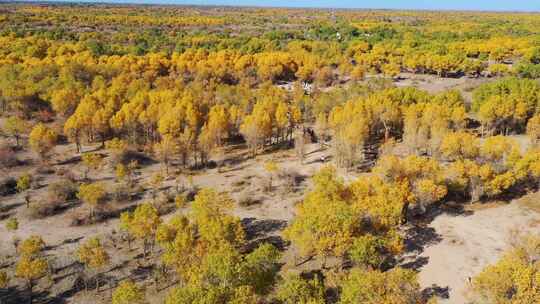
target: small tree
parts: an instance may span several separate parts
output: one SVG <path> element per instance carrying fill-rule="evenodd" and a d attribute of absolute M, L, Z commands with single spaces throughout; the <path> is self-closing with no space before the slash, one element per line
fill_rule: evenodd
<path fill-rule="evenodd" d="M 342 291 L 340 303 L 345 304 L 368 303 L 421 303 L 421 295 L 420 286 L 417 280 L 416 274 L 413 270 L 403 269 L 398 267 L 385 272 L 370 270 L 353 269 L 349 275 L 344 279 L 340 286 Z"/>
<path fill-rule="evenodd" d="M 175 197 L 175 206 L 179 209 L 183 208 L 185 207 L 187 203 L 187 199 L 186 199 L 185 195 L 181 194 L 177 194 Z"/>
<path fill-rule="evenodd" d="M 150 184 L 153 189 L 152 194 L 153 199 L 155 199 L 159 190 L 163 184 L 164 180 L 164 178 L 162 174 L 158 172 L 151 177 Z"/>
<path fill-rule="evenodd" d="M 527 135 L 530 137 L 532 144 L 536 144 L 539 142 L 540 138 L 540 115 L 535 115 L 528 121 L 526 129 Z"/>
<path fill-rule="evenodd" d="M 31 197 L 30 192 L 26 192 L 24 195 L 25 205 L 26 203 L 26 208 L 29 208 L 30 206 L 31 201 Z"/>
<path fill-rule="evenodd" d="M 158 226 L 161 222 L 157 209 L 151 203 L 144 203 L 139 205 L 132 214 L 128 213 L 123 213 L 121 217 L 121 225 L 126 230 L 135 238 L 141 240 L 143 243 L 143 254 L 146 259 L 148 247 L 153 244 L 154 237 Z"/>
<path fill-rule="evenodd" d="M 118 182 L 122 181 L 126 179 L 128 175 L 127 166 L 121 163 L 120 163 L 116 165 L 115 169 L 115 173 L 116 179 Z"/>
<path fill-rule="evenodd" d="M 133 235 L 131 234 L 130 229 L 131 216 L 130 212 L 122 212 L 120 216 L 120 231 L 121 231 L 123 235 L 123 239 L 127 241 L 129 250 L 131 251 L 132 247 L 132 242 L 134 239 Z"/>
<path fill-rule="evenodd" d="M 366 71 L 365 67 L 359 65 L 355 67 L 354 67 L 351 72 L 350 75 L 353 81 L 361 81 L 365 78 L 366 72 Z"/>
<path fill-rule="evenodd" d="M 294 146 L 296 155 L 298 158 L 301 164 L 303 164 L 305 158 L 306 150 L 305 144 L 306 144 L 305 136 L 302 132 L 298 131 L 296 132 L 295 133 Z"/>
<path fill-rule="evenodd" d="M 0 289 L 3 289 L 7 287 L 8 285 L 9 279 L 7 273 L 2 271 L 1 273 L 0 271 Z"/>
<path fill-rule="evenodd" d="M 144 290 L 128 279 L 127 281 L 122 281 L 113 293 L 112 298 L 112 304 L 137 304 L 145 302 L 145 297 Z"/>
<path fill-rule="evenodd" d="M 96 272 L 96 288 L 99 292 L 99 275 L 97 272 L 102 269 L 110 263 L 110 256 L 103 247 L 99 239 L 97 238 L 91 238 L 80 246 L 77 251 L 77 257 L 80 262 L 83 263 L 86 269 L 92 271 Z"/>
<path fill-rule="evenodd" d="M 22 241 L 18 247 L 18 252 L 21 256 L 25 256 L 32 257 L 38 255 L 42 250 L 45 246 L 45 244 L 43 240 L 40 236 L 32 236 Z"/>
<path fill-rule="evenodd" d="M 84 153 L 81 158 L 84 166 L 85 166 L 84 177 L 84 179 L 87 179 L 88 173 L 92 170 L 96 171 L 100 169 L 102 167 L 103 163 L 103 158 L 100 154 L 94 153 Z"/>
<path fill-rule="evenodd" d="M 154 151 L 157 157 L 165 168 L 166 173 L 168 176 L 170 162 L 174 154 L 177 149 L 177 143 L 173 137 L 169 135 L 165 135 L 159 143 L 154 144 Z"/>
<path fill-rule="evenodd" d="M 289 275 L 280 283 L 277 289 L 276 297 L 281 303 L 288 304 L 304 303 L 317 304 L 325 304 L 324 295 L 324 285 L 318 280 L 316 278 L 311 280 L 305 280 L 298 275 Z"/>
<path fill-rule="evenodd" d="M 330 128 L 327 116 L 324 112 L 322 112 L 317 116 L 315 124 L 315 131 L 318 138 L 318 141 L 322 149 L 322 146 L 323 148 L 325 142 L 328 138 L 329 128 Z"/>
<path fill-rule="evenodd" d="M 268 113 L 262 113 L 265 114 L 260 116 L 253 114 L 245 117 L 244 121 L 240 127 L 240 132 L 244 138 L 248 146 L 251 151 L 253 157 L 255 157 L 258 151 L 259 147 L 263 146 L 266 134 L 267 135 L 269 126 L 271 126 L 271 119 Z"/>
<path fill-rule="evenodd" d="M 279 169 L 278 165 L 273 161 L 268 161 L 264 163 L 264 168 L 268 174 L 269 176 L 269 182 L 267 187 L 268 191 L 271 191 L 273 186 L 273 178 L 276 173 L 277 175 L 277 173 Z"/>
<path fill-rule="evenodd" d="M 125 165 L 121 163 L 117 164 L 115 168 L 115 174 L 117 181 L 125 181 L 127 185 L 132 185 L 134 177 L 135 171 L 136 170 L 138 166 L 138 162 L 136 160 L 132 160 L 128 165 Z"/>
<path fill-rule="evenodd" d="M 103 200 L 107 194 L 104 187 L 101 183 L 91 183 L 87 184 L 83 184 L 79 187 L 79 191 L 76 196 L 82 201 L 89 206 L 90 210 L 90 219 L 94 219 L 95 214 L 95 210 L 98 206 Z"/>
<path fill-rule="evenodd" d="M 16 142 L 16 146 L 19 147 L 20 145 L 20 140 L 21 136 L 28 133 L 29 125 L 27 122 L 17 117 L 13 116 L 12 116 L 7 119 L 6 120 L 4 126 L 4 132 L 6 135 L 14 138 Z"/>
<path fill-rule="evenodd" d="M 33 299 L 33 288 L 36 280 L 42 277 L 47 273 L 48 265 L 45 259 L 40 257 L 35 258 L 27 257 L 22 257 L 19 261 L 16 267 L 16 276 L 24 280 L 25 280 L 28 289 L 29 295 L 29 303 L 32 303 Z"/>
<path fill-rule="evenodd" d="M 24 280 L 26 283 L 29 293 L 29 303 L 32 303 L 33 299 L 33 288 L 36 280 L 42 277 L 47 273 L 48 267 L 47 261 L 41 256 L 41 252 L 45 245 L 40 236 L 32 236 L 21 243 L 18 249 L 20 257 L 15 269 L 15 276 Z"/>
<path fill-rule="evenodd" d="M 114 165 L 120 163 L 118 162 L 122 162 L 125 156 L 128 151 L 129 146 L 127 142 L 127 141 L 121 139 L 115 138 L 106 142 L 105 143 L 105 147 L 111 152 L 112 164 Z"/>
<path fill-rule="evenodd" d="M 19 225 L 19 223 L 17 219 L 15 218 L 11 218 L 5 223 L 6 230 L 11 231 L 16 231 L 18 229 Z"/>
<path fill-rule="evenodd" d="M 32 180 L 32 176 L 31 175 L 27 173 L 28 174 L 24 174 L 18 178 L 17 183 L 17 191 L 19 192 L 23 192 L 27 190 L 31 187 Z"/>
<path fill-rule="evenodd" d="M 32 150 L 39 155 L 39 157 L 43 160 L 47 159 L 48 154 L 52 149 L 55 145 L 57 140 L 57 135 L 55 131 L 40 123 L 33 128 L 29 135 L 29 143 Z"/>

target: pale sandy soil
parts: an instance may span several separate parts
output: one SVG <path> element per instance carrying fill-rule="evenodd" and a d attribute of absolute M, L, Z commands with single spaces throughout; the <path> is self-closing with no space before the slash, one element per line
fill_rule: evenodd
<path fill-rule="evenodd" d="M 473 277 L 489 264 L 495 263 L 504 251 L 509 248 L 512 235 L 516 230 L 522 233 L 540 233 L 540 228 L 538 224 L 540 214 L 523 207 L 518 203 L 514 202 L 510 204 L 497 206 L 459 215 L 443 214 L 436 217 L 428 226 L 421 229 L 422 235 L 417 245 L 427 244 L 423 247 L 419 247 L 407 258 L 406 264 L 420 270 L 419 277 L 420 283 L 426 293 L 433 293 L 440 297 L 440 303 L 453 304 L 459 304 L 470 303 L 469 278 Z"/>
<path fill-rule="evenodd" d="M 425 75 L 406 73 L 401 73 L 399 79 L 394 83 L 399 87 L 406 87 L 413 86 L 426 91 L 432 94 L 434 94 L 449 90 L 456 89 L 463 91 L 468 91 L 478 85 L 490 80 L 486 78 L 471 78 L 467 77 L 455 78 L 443 78 L 432 75 Z"/>

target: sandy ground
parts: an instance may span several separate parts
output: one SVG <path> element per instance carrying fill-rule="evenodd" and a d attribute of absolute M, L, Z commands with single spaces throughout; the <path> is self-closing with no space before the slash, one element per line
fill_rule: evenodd
<path fill-rule="evenodd" d="M 514 201 L 512 204 L 493 207 L 459 215 L 443 214 L 438 216 L 426 227 L 420 228 L 421 236 L 418 246 L 407 259 L 408 265 L 420 270 L 419 281 L 426 294 L 435 294 L 440 298 L 440 303 L 451 304 L 458 304 L 471 303 L 467 295 L 470 286 L 468 280 L 476 275 L 486 266 L 496 262 L 503 252 L 509 247 L 512 231 L 518 231 L 522 233 L 538 233 L 540 230 L 537 224 L 540 219 L 540 214 L 523 207 Z M 421 244 L 426 244 L 422 249 Z"/>

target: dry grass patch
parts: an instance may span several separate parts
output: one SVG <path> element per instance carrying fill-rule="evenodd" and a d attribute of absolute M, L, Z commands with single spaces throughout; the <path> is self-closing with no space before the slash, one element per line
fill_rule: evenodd
<path fill-rule="evenodd" d="M 534 192 L 536 193 L 531 193 L 524 196 L 518 200 L 517 199 L 518 204 L 530 210 L 540 213 L 540 192 Z"/>

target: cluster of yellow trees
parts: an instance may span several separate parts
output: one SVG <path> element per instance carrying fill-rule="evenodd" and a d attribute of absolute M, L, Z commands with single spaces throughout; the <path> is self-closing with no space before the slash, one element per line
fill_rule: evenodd
<path fill-rule="evenodd" d="M 446 195 L 468 197 L 475 201 L 484 196 L 496 196 L 519 184 L 530 183 L 535 187 L 540 178 L 540 151 L 532 149 L 522 153 L 517 143 L 503 136 L 495 136 L 480 140 L 467 133 L 458 132 L 449 134 L 442 140 L 441 153 L 445 163 L 439 163 L 436 159 L 413 155 L 403 158 L 391 155 L 381 156 L 371 174 L 347 185 L 337 177 L 334 169 L 327 167 L 313 177 L 314 187 L 297 209 L 296 218 L 286 230 L 285 234 L 299 249 L 303 256 L 320 256 L 323 260 L 330 256 L 342 258 L 349 256 L 379 268 L 384 259 L 384 253 L 400 253 L 401 241 L 397 228 L 406 221 L 410 210 L 422 214 L 432 203 L 443 202 Z M 380 257 L 354 255 L 355 252 L 378 253 Z M 375 252 L 365 250 L 371 246 L 376 248 Z"/>
<path fill-rule="evenodd" d="M 501 134 L 506 135 L 510 132 L 523 132 L 528 120 L 536 113 L 540 99 L 540 87 L 536 81 L 513 78 L 510 78 L 485 84 L 474 91 L 473 102 L 472 108 L 477 114 L 479 120 L 482 124 L 482 133 L 493 134 Z"/>
<path fill-rule="evenodd" d="M 313 125 L 319 141 L 332 147 L 337 167 L 353 168 L 369 160 L 375 164 L 370 175 L 346 184 L 332 167 L 325 167 L 313 177 L 313 188 L 297 206 L 296 217 L 283 233 L 302 257 L 319 257 L 325 272 L 329 266 L 354 266 L 336 276 L 332 287 L 329 278 L 279 275 L 280 252 L 266 243 L 250 251 L 241 219 L 230 215 L 234 203 L 227 195 L 205 188 L 196 195 L 189 215 L 178 214 L 163 222 L 156 204 L 144 203 L 121 215 L 121 228 L 127 239 L 140 241 L 144 260 L 158 256 L 164 275 L 172 271 L 180 283 L 170 293 L 165 303 L 256 303 L 266 296 L 282 303 L 325 303 L 327 287 L 337 289 L 340 303 L 418 303 L 422 301 L 414 272 L 398 268 L 385 271 L 404 247 L 400 227 L 413 211 L 416 215 L 449 197 L 478 200 L 504 194 L 518 187 L 540 185 L 540 85 L 534 80 L 507 77 L 476 87 L 470 107 L 457 90 L 434 94 L 413 88 L 396 88 L 388 81 L 358 83 L 368 74 L 384 74 L 388 79 L 405 72 L 454 77 L 504 76 L 513 74 L 530 78 L 540 75 L 540 47 L 534 36 L 540 33 L 540 18 L 534 14 L 320 11 L 298 11 L 282 9 L 216 9 L 103 6 L 39 6 L 28 4 L 1 4 L 0 21 L 0 110 L 11 115 L 3 125 L 3 133 L 14 140 L 16 148 L 24 147 L 26 137 L 30 148 L 45 161 L 58 142 L 67 139 L 82 153 L 86 144 L 100 143 L 112 156 L 117 180 L 132 186 L 137 162 L 122 159 L 131 144 L 161 160 L 167 174 L 173 160 L 186 165 L 206 165 L 217 150 L 233 140 L 243 139 L 254 156 L 269 145 L 304 143 L 293 135 L 300 128 Z M 504 303 L 511 291 L 525 304 L 539 301 L 530 282 L 538 276 L 531 249 L 539 242 L 532 239 L 479 276 L 475 283 L 481 295 L 490 301 Z M 44 243 L 38 236 L 21 242 L 15 276 L 24 279 L 31 293 L 36 280 L 46 275 L 48 266 L 43 253 Z M 92 237 L 79 246 L 76 256 L 100 287 L 100 273 L 111 264 L 110 252 L 100 240 Z M 90 207 L 91 218 L 107 194 L 103 183 L 81 183 L 76 197 Z M 134 282 L 124 280 L 112 295 L 113 304 L 144 302 L 144 290 Z M 84 179 L 103 167 L 103 157 L 96 153 L 83 153 Z M 526 149 L 505 134 L 527 132 L 532 146 Z M 165 177 L 159 173 L 151 181 L 154 197 Z M 31 177 L 23 176 L 16 185 L 21 192 L 30 187 Z M 398 157 L 391 152 L 398 145 L 406 147 L 408 156 Z M 7 274 L 0 271 L 0 289 L 8 285 Z M 264 166 L 272 176 L 279 170 L 273 162 Z M 329 86 L 346 81 L 348 86 L 326 90 Z M 176 203 L 183 207 L 187 198 L 178 195 Z"/>
<path fill-rule="evenodd" d="M 391 88 L 350 100 L 343 105 L 334 106 L 327 117 L 322 113 L 318 115 L 317 122 L 318 126 L 325 126 L 332 131 L 334 148 L 339 165 L 350 166 L 363 157 L 363 149 L 366 144 L 371 143 L 382 137 L 387 141 L 394 136 L 402 137 L 413 153 L 428 153 L 437 148 L 443 136 L 449 132 L 459 130 L 465 127 L 466 110 L 459 92 L 451 91 L 432 96 L 423 91 L 413 88 Z"/>
<path fill-rule="evenodd" d="M 367 14 L 359 12 L 339 12 L 340 20 L 333 23 L 325 12 L 318 12 L 310 23 L 291 11 L 292 20 L 285 22 L 306 27 L 303 38 L 298 31 L 287 32 L 284 27 L 266 35 L 256 36 L 258 26 L 274 19 L 265 10 L 235 10 L 218 12 L 181 9 L 179 18 L 167 10 L 155 8 L 97 7 L 85 11 L 82 19 L 73 20 L 83 9 L 78 7 L 46 9 L 30 5 L 5 6 L 14 14 L 1 20 L 3 24 L 15 26 L 24 19 L 31 25 L 39 21 L 63 19 L 71 26 L 62 30 L 50 28 L 43 33 L 17 34 L 11 27 L 0 36 L 0 102 L 3 110 L 14 110 L 22 119 L 35 118 L 46 123 L 56 118 L 57 126 L 35 126 L 32 145 L 40 156 L 45 157 L 60 135 L 64 135 L 80 149 L 84 142 L 102 142 L 117 137 L 132 143 L 147 145 L 167 166 L 172 158 L 179 157 L 183 163 L 206 163 L 215 149 L 241 134 L 254 153 L 266 144 L 290 141 L 295 127 L 304 122 L 316 121 L 323 131 L 331 130 L 339 165 L 349 167 L 362 158 L 363 147 L 377 139 L 383 129 L 385 140 L 393 136 L 403 137 L 414 152 L 433 154 L 445 133 L 464 129 L 467 112 L 459 94 L 452 92 L 432 96 L 414 89 L 390 89 L 378 93 L 338 99 L 324 106 L 320 100 L 328 97 L 318 89 L 341 79 L 361 80 L 366 73 L 383 73 L 393 77 L 403 71 L 447 75 L 477 74 L 486 69 L 489 60 L 499 63 L 489 66 L 490 71 L 498 75 L 507 74 L 505 61 L 521 61 L 532 66 L 540 62 L 540 50 L 527 35 L 506 33 L 522 27 L 534 32 L 535 16 L 507 16 L 512 24 L 478 35 L 483 23 L 503 16 L 478 14 L 478 21 L 468 21 L 461 37 L 451 25 L 469 19 L 461 14 L 440 16 L 406 13 L 407 19 L 426 22 L 422 32 L 414 31 L 407 21 L 394 22 L 395 14 L 386 12 Z M 475 92 L 473 112 L 481 122 L 485 134 L 524 132 L 527 121 L 536 113 L 538 86 L 532 80 L 509 79 L 483 86 Z M 254 31 L 240 36 L 186 33 L 179 36 L 163 29 L 187 26 L 209 27 L 218 32 L 226 32 L 227 24 L 207 21 L 229 19 L 234 23 L 239 18 L 254 26 Z M 97 32 L 78 31 L 76 27 L 92 23 L 101 28 L 108 22 L 123 24 L 106 37 Z M 17 141 L 30 130 L 27 123 L 10 122 L 5 131 Z M 274 87 L 283 81 L 314 83 L 308 92 L 298 83 L 291 92 Z M 128 36 L 124 30 L 141 26 L 148 27 L 149 31 Z M 183 24 L 170 18 L 195 19 Z M 141 48 L 140 52 L 131 52 L 128 47 Z"/>
<path fill-rule="evenodd" d="M 50 104 L 57 114 L 66 119 L 61 131 L 80 148 L 83 140 L 88 142 L 99 141 L 103 143 L 115 135 L 125 138 L 134 143 L 155 145 L 155 151 L 173 150 L 179 145 L 183 151 L 179 151 L 184 160 L 193 152 L 198 152 L 194 157 L 204 162 L 213 148 L 222 144 L 225 140 L 242 132 L 255 148 L 267 141 L 278 141 L 290 140 L 292 130 L 301 120 L 299 107 L 290 102 L 286 92 L 269 86 L 253 91 L 246 86 L 227 86 L 219 85 L 209 91 L 200 83 L 188 87 L 178 86 L 174 83 L 165 83 L 158 89 L 150 89 L 142 79 L 133 79 L 131 75 L 118 76 L 109 86 L 102 78 L 96 77 L 89 88 L 71 79 L 67 86 L 52 90 Z M 38 124 L 33 132 L 37 144 L 31 146 L 39 149 L 38 154 L 43 155 L 54 142 L 56 137 L 48 127 Z M 37 92 L 22 96 L 10 96 L 3 90 L 3 100 L 10 100 L 10 108 L 18 108 L 23 114 L 30 110 L 27 107 L 34 103 Z M 17 140 L 29 130 L 23 122 L 14 122 L 6 126 L 6 132 Z M 248 111 L 253 106 L 253 114 Z M 264 112 L 262 116 L 257 114 Z"/>
<path fill-rule="evenodd" d="M 485 268 L 473 281 L 473 289 L 479 301 L 485 301 L 491 303 L 536 303 L 540 301 L 540 265 L 537 259 L 538 254 L 540 254 L 540 240 L 538 236 L 528 235 L 523 237 L 506 252 L 498 262 Z"/>
<path fill-rule="evenodd" d="M 281 253 L 273 246 L 266 243 L 247 253 L 245 233 L 240 219 L 228 214 L 234 203 L 228 195 L 204 188 L 195 197 L 188 215 L 178 214 L 163 222 L 151 203 L 140 204 L 134 212 L 122 214 L 121 228 L 135 239 L 141 241 L 144 255 L 155 254 L 154 246 L 160 246 L 162 268 L 173 270 L 180 283 L 169 294 L 164 302 L 169 304 L 186 303 L 254 303 L 275 297 L 280 303 L 325 303 L 325 283 L 321 278 L 310 281 L 293 274 L 278 276 Z M 350 274 L 338 280 L 342 296 L 340 303 L 355 303 L 367 301 L 378 303 L 393 300 L 403 303 L 420 300 L 419 286 L 414 271 L 400 269 L 384 272 L 379 271 L 382 265 L 402 248 L 401 238 L 395 229 L 399 223 L 401 209 L 400 202 L 404 197 L 394 197 L 403 193 L 379 180 L 363 180 L 346 187 L 335 175 L 335 171 L 329 166 L 314 177 L 315 187 L 302 204 L 301 212 L 293 225 L 285 233 L 301 250 L 302 254 L 350 256 L 357 266 Z M 145 293 L 136 285 L 128 281 L 120 284 L 113 296 L 113 304 L 142 301 Z M 336 211 L 328 214 L 328 208 Z"/>
<path fill-rule="evenodd" d="M 268 293 L 276 280 L 280 255 L 277 249 L 271 245 L 264 244 L 248 254 L 243 254 L 243 249 L 246 245 L 244 230 L 239 218 L 227 214 L 233 206 L 233 201 L 228 196 L 209 189 L 203 189 L 196 195 L 190 215 L 175 215 L 166 222 L 162 221 L 153 205 L 148 203 L 139 205 L 133 213 L 123 213 L 121 219 L 122 227 L 129 235 L 142 242 L 145 257 L 154 252 L 153 248 L 155 243 L 162 249 L 161 262 L 164 267 L 173 271 L 182 283 L 171 291 L 165 303 L 256 303 L 261 296 Z M 126 298 L 122 295 L 128 287 L 120 286 L 113 297 L 113 304 L 127 303 L 120 300 Z"/>
<path fill-rule="evenodd" d="M 339 178 L 332 167 L 325 167 L 313 177 L 313 188 L 296 208 L 296 217 L 284 231 L 284 235 L 304 258 L 318 257 L 322 262 L 322 269 L 327 269 L 326 260 L 333 258 L 333 267 L 352 263 L 353 267 L 342 272 L 339 287 L 341 303 L 415 303 L 421 300 L 414 272 L 397 268 L 384 272 L 380 270 L 393 264 L 391 259 L 403 251 L 403 240 L 399 227 L 407 218 L 410 211 L 422 214 L 431 204 L 444 202 L 446 197 L 465 196 L 477 201 L 481 196 L 495 196 L 506 192 L 513 187 L 532 182 L 534 188 L 540 179 L 540 152 L 535 148 L 522 153 L 516 142 L 504 136 L 493 136 L 482 140 L 463 132 L 451 132 L 443 138 L 440 150 L 444 162 L 439 163 L 436 159 L 412 155 L 405 158 L 401 158 L 391 155 L 381 157 L 370 175 L 347 184 Z M 534 303 L 538 297 L 538 268 L 534 259 L 538 246 L 538 240 L 531 238 L 521 247 L 517 248 L 496 265 L 489 267 L 474 282 L 476 294 L 490 302 L 503 303 Z M 325 287 L 309 281 L 302 281 L 313 292 Z M 308 297 L 317 300 L 317 292 Z"/>

